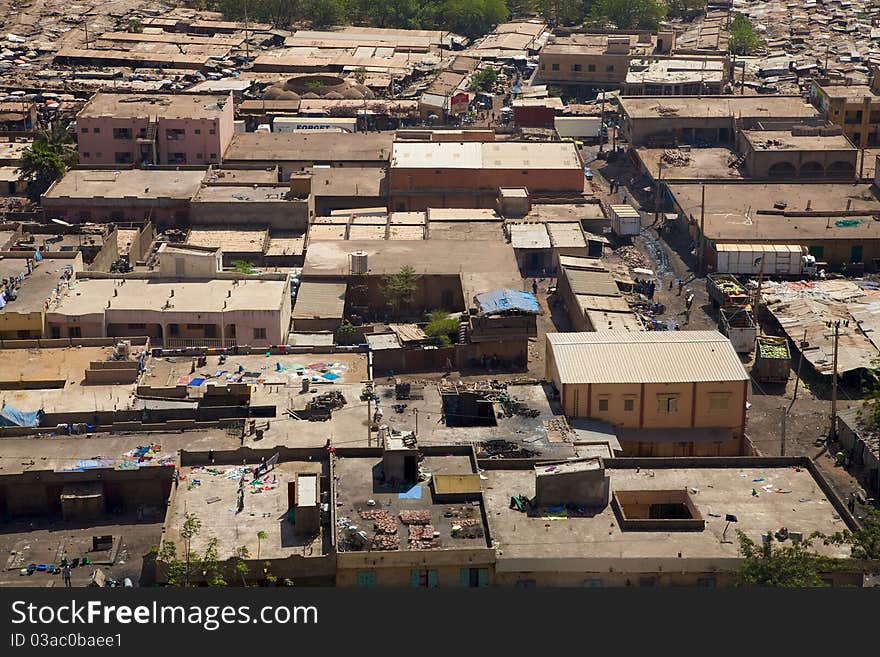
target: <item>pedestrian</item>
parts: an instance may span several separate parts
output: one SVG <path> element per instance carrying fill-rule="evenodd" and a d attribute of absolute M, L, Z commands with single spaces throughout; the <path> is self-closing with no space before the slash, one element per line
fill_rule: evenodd
<path fill-rule="evenodd" d="M 72 587 L 71 578 L 71 569 L 69 564 L 66 562 L 62 568 L 62 575 L 65 587 L 70 588 Z"/>
<path fill-rule="evenodd" d="M 532 284 L 533 295 L 537 295 L 538 293 L 538 284 L 536 279 L 533 279 Z"/>
<path fill-rule="evenodd" d="M 653 299 L 655 292 L 655 283 L 653 280 L 649 282 L 648 287 L 648 296 L 649 300 L 653 300 Z"/>
<path fill-rule="evenodd" d="M 669 290 L 670 292 L 673 288 L 674 283 L 674 279 L 670 279 L 669 284 Z"/>
<path fill-rule="evenodd" d="M 677 296 L 681 296 L 684 283 L 682 279 L 678 279 L 677 282 L 678 287 L 678 291 Z"/>
<path fill-rule="evenodd" d="M 691 309 L 694 298 L 694 295 L 689 293 L 686 299 L 686 308 L 689 312 Z"/>

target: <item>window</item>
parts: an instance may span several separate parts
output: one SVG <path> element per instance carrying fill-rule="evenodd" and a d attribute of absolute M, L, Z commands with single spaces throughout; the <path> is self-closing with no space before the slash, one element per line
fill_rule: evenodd
<path fill-rule="evenodd" d="M 185 138 L 185 129 L 166 129 L 166 139 L 172 141 L 177 140 L 181 140 Z"/>
<path fill-rule="evenodd" d="M 709 410 L 727 410 L 729 407 L 729 393 L 714 393 L 709 395 Z"/>
<path fill-rule="evenodd" d="M 266 340 L 266 328 L 253 328 L 253 335 L 255 340 Z"/>
<path fill-rule="evenodd" d="M 169 157 L 169 162 L 172 164 L 186 164 L 187 160 L 185 153 L 171 153 Z"/>
<path fill-rule="evenodd" d="M 133 158 L 131 152 L 117 152 L 114 157 L 115 163 L 120 164 L 128 164 L 133 162 Z"/>
<path fill-rule="evenodd" d="M 485 568 L 462 568 L 460 571 L 460 579 L 462 587 L 476 588 L 481 587 L 488 587 L 489 570 Z"/>
<path fill-rule="evenodd" d="M 204 326 L 204 334 L 205 338 L 217 338 L 217 328 L 214 324 L 209 324 Z"/>
<path fill-rule="evenodd" d="M 810 245 L 809 248 L 809 254 L 818 260 L 821 260 L 824 256 L 824 246 L 818 245 Z"/>
<path fill-rule="evenodd" d="M 606 397 L 598 399 L 598 411 L 608 411 L 609 405 L 609 399 Z"/>
<path fill-rule="evenodd" d="M 364 588 L 376 588 L 376 572 L 372 570 L 370 571 L 357 571 L 357 587 Z"/>
<path fill-rule="evenodd" d="M 613 73 L 614 71 L 614 65 L 612 64 L 608 64 L 610 65 L 606 65 L 606 69 L 605 69 L 607 73 Z"/>
<path fill-rule="evenodd" d="M 89 158 L 91 157 L 91 153 L 89 152 L 84 152 L 83 155 L 84 158 Z"/>
<path fill-rule="evenodd" d="M 583 69 L 582 68 L 580 64 L 574 64 L 571 66 L 571 70 L 574 72 L 579 72 Z"/>
<path fill-rule="evenodd" d="M 529 579 L 527 580 L 518 580 L 515 584 L 515 588 L 536 588 L 537 584 L 536 580 Z"/>
<path fill-rule="evenodd" d="M 177 324 L 170 324 L 169 323 L 168 328 L 169 335 L 174 336 L 180 335 L 179 334 L 180 330 L 179 329 L 179 325 Z"/>
<path fill-rule="evenodd" d="M 559 69 L 559 64 L 557 63 L 555 63 L 551 65 L 551 70 L 556 71 L 560 70 Z"/>
<path fill-rule="evenodd" d="M 596 70 L 596 65 L 594 64 L 589 64 L 588 67 L 588 72 L 595 72 Z"/>
<path fill-rule="evenodd" d="M 133 330 L 142 330 L 146 328 L 145 324 L 141 323 L 129 323 L 128 325 L 128 329 Z"/>
<path fill-rule="evenodd" d="M 200 135 L 201 134 L 201 130 L 197 128 L 193 130 L 196 135 Z"/>
<path fill-rule="evenodd" d="M 716 580 L 713 576 L 708 578 L 698 578 L 697 583 L 698 587 L 707 588 L 716 588 Z"/>
<path fill-rule="evenodd" d="M 132 137 L 132 133 L 130 128 L 113 128 L 113 138 L 121 140 L 130 140 Z"/>
<path fill-rule="evenodd" d="M 658 413 L 665 414 L 674 413 L 678 411 L 678 395 L 661 394 L 657 396 L 658 402 Z"/>
<path fill-rule="evenodd" d="M 624 410 L 627 411 L 633 411 L 634 409 L 634 405 L 635 399 L 633 398 L 625 398 L 624 401 Z"/>
<path fill-rule="evenodd" d="M 89 132 L 89 129 L 85 127 L 84 127 L 82 128 L 81 129 L 81 133 L 85 134 Z"/>
<path fill-rule="evenodd" d="M 604 582 L 600 579 L 586 579 L 582 582 L 584 587 L 602 587 Z"/>
<path fill-rule="evenodd" d="M 97 157 L 95 158 L 101 158 L 103 157 L 103 153 L 101 152 L 97 152 L 95 156 Z"/>
<path fill-rule="evenodd" d="M 438 579 L 436 570 L 414 569 L 411 572 L 411 587 L 418 588 L 434 588 L 438 587 Z"/>
<path fill-rule="evenodd" d="M 68 328 L 68 337 L 73 338 L 81 338 L 81 327 L 77 326 L 72 326 Z"/>
<path fill-rule="evenodd" d="M 95 127 L 94 129 L 93 127 L 93 133 L 98 134 L 100 133 L 100 129 L 99 127 Z"/>
<path fill-rule="evenodd" d="M 654 587 L 656 583 L 656 577 L 639 577 L 639 587 Z"/>
<path fill-rule="evenodd" d="M 217 159 L 217 154 L 215 153 L 211 153 L 210 155 L 210 159 L 215 160 Z"/>
<path fill-rule="evenodd" d="M 51 328 L 50 326 L 50 335 L 52 339 L 59 339 L 61 336 L 61 331 L 60 327 L 56 326 L 52 326 Z"/>
<path fill-rule="evenodd" d="M 203 154 L 201 153 L 197 153 L 196 157 L 201 160 L 202 158 L 203 160 Z"/>
<path fill-rule="evenodd" d="M 216 134 L 216 130 L 213 128 L 209 129 L 209 135 L 214 135 Z"/>

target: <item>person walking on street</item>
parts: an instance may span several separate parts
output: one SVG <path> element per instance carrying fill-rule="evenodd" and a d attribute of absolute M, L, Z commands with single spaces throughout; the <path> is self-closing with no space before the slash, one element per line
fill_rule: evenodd
<path fill-rule="evenodd" d="M 684 283 L 682 279 L 678 279 L 677 282 L 678 287 L 678 291 L 677 296 L 681 296 L 682 291 Z"/>
<path fill-rule="evenodd" d="M 533 279 L 532 284 L 532 286 L 533 294 L 537 296 L 538 292 L 538 284 L 536 279 Z"/>
<path fill-rule="evenodd" d="M 62 568 L 62 575 L 65 587 L 70 588 L 72 587 L 71 580 L 71 569 L 69 564 L 66 562 Z"/>

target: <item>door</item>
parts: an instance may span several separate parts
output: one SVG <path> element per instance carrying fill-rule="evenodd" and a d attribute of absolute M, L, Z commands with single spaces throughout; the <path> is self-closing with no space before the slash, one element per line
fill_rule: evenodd
<path fill-rule="evenodd" d="M 862 262 L 863 258 L 863 245 L 854 245 L 851 249 L 851 262 L 856 263 Z"/>

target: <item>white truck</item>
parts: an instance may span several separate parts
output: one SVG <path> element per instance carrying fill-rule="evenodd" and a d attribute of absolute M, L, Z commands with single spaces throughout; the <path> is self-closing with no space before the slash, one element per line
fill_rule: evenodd
<path fill-rule="evenodd" d="M 634 236 L 639 235 L 641 228 L 641 216 L 638 210 L 626 203 L 621 205 L 610 205 L 609 210 L 612 232 L 617 235 L 622 236 Z"/>
<path fill-rule="evenodd" d="M 602 120 L 600 116 L 573 116 L 569 117 L 557 116 L 554 120 L 554 126 L 560 138 L 598 138 L 601 130 Z"/>
<path fill-rule="evenodd" d="M 786 278 L 812 278 L 816 276 L 818 268 L 816 258 L 809 254 L 804 247 L 793 244 L 763 244 L 717 243 L 714 248 L 717 255 L 715 271 L 719 273 L 725 273 L 757 277 L 763 275 L 769 278 L 777 277 Z"/>

